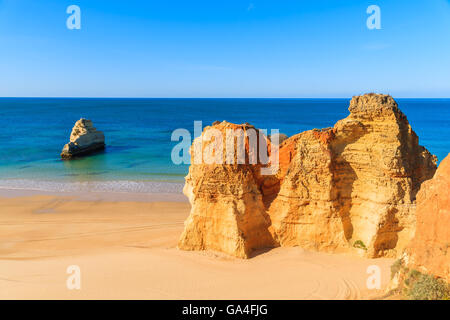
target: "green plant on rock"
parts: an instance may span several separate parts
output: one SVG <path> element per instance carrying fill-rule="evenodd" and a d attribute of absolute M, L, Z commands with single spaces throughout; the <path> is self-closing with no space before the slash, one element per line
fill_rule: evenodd
<path fill-rule="evenodd" d="M 394 264 L 391 265 L 391 279 L 393 279 L 398 272 L 402 269 L 402 261 L 403 260 L 399 259 L 395 261 Z"/>
<path fill-rule="evenodd" d="M 367 247 L 365 245 L 362 240 L 356 240 L 353 245 L 354 248 L 362 249 L 366 251 L 367 251 Z"/>
<path fill-rule="evenodd" d="M 408 278 L 404 281 L 408 286 L 406 293 L 409 299 L 416 300 L 446 300 L 450 299 L 450 285 L 444 281 L 440 279 L 438 279 L 431 275 L 421 273 L 416 270 L 411 270 L 408 275 Z"/>

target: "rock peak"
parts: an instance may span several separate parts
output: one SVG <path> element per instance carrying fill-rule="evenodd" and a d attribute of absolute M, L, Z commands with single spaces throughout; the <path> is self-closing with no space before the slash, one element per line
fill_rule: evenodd
<path fill-rule="evenodd" d="M 372 93 L 368 93 L 360 96 L 355 96 L 351 99 L 350 103 L 349 110 L 351 114 L 354 118 L 366 118 L 396 114 L 400 114 L 403 115 L 398 106 L 395 100 L 389 95 Z"/>
<path fill-rule="evenodd" d="M 75 126 L 79 126 L 92 127 L 93 125 L 91 120 L 84 118 L 80 118 L 80 120 L 78 120 L 75 124 Z"/>

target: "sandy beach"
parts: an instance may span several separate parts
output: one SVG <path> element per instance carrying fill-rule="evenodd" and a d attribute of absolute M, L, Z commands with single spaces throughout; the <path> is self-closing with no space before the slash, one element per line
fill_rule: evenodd
<path fill-rule="evenodd" d="M 125 201 L 126 196 L 107 198 L 90 194 L 84 197 L 63 195 L 43 195 L 29 194 L 18 196 L 17 192 L 11 191 L 0 198 L 0 299 L 368 299 L 381 296 L 389 280 L 391 259 L 366 259 L 348 255 L 311 252 L 298 248 L 278 248 L 256 254 L 252 259 L 243 260 L 212 252 L 190 252 L 178 250 L 176 245 L 191 206 L 185 201 L 150 201 L 130 197 L 134 201 Z M 381 269 L 381 290 L 368 290 L 366 286 L 368 265 L 378 265 Z M 66 271 L 70 265 L 79 265 L 81 273 L 81 290 L 68 290 L 66 282 L 69 275 Z"/>

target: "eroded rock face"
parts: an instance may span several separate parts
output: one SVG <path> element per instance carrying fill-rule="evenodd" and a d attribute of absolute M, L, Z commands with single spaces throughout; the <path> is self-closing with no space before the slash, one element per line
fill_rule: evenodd
<path fill-rule="evenodd" d="M 195 151 L 195 145 L 203 139 L 209 130 L 214 129 L 226 136 L 226 129 L 233 130 L 239 129 L 245 132 L 256 129 L 249 125 L 236 125 L 224 121 L 205 128 L 202 136 L 196 139 L 191 148 L 191 154 L 192 162 L 183 192 L 189 199 L 192 206 L 191 213 L 185 223 L 185 228 L 179 241 L 178 248 L 186 250 L 201 250 L 210 249 L 224 252 L 242 258 L 248 258 L 254 249 L 275 246 L 268 229 L 270 222 L 264 207 L 261 188 L 264 180 L 260 175 L 260 165 L 250 165 L 249 159 L 255 152 L 248 147 L 248 139 L 245 140 L 245 163 L 238 165 L 236 151 L 233 164 L 195 164 L 196 154 L 209 154 L 205 151 L 209 148 L 216 150 L 221 147 L 217 139 L 205 140 L 199 149 Z M 224 163 L 226 155 L 224 152 L 223 157 Z M 265 143 L 270 143 L 265 139 Z"/>
<path fill-rule="evenodd" d="M 430 180 L 423 183 L 417 197 L 417 220 L 416 229 L 414 237 L 406 251 L 407 256 L 406 260 L 408 268 L 413 269 L 439 277 L 444 279 L 450 283 L 450 180 L 450 154 L 441 163 L 434 177 Z"/>
<path fill-rule="evenodd" d="M 411 128 L 405 116 L 398 108 L 393 98 L 386 95 L 369 94 L 352 98 L 349 109 L 350 115 L 345 119 L 338 121 L 333 128 L 304 132 L 285 141 L 280 150 L 280 154 L 288 153 L 290 161 L 281 156 L 286 172 L 281 172 L 279 176 L 282 181 L 280 191 L 269 209 L 273 233 L 280 245 L 298 245 L 303 247 L 329 251 L 342 251 L 355 243 L 362 243 L 366 248 L 366 255 L 372 257 L 398 255 L 412 237 L 415 224 L 415 197 L 422 182 L 432 177 L 436 168 L 436 159 L 424 148 L 418 145 L 418 138 Z"/>
<path fill-rule="evenodd" d="M 103 132 L 98 131 L 94 128 L 91 120 L 83 119 L 79 119 L 75 124 L 72 130 L 69 143 L 65 145 L 60 156 L 64 159 L 69 159 L 76 156 L 81 156 L 89 154 L 96 151 L 101 150 L 105 148 L 105 138 Z"/>
<path fill-rule="evenodd" d="M 418 144 L 418 138 L 411 128 L 405 116 L 398 108 L 393 98 L 386 95 L 368 94 L 352 98 L 349 109 L 350 115 L 345 119 L 338 121 L 334 127 L 320 130 L 316 129 L 297 134 L 283 141 L 279 149 L 279 170 L 272 175 L 260 176 L 258 165 L 251 165 L 232 167 L 226 164 L 214 165 L 191 165 L 185 188 L 193 207 L 180 243 L 187 249 L 214 249 L 240 256 L 246 251 L 235 248 L 256 248 L 270 245 L 294 246 L 330 252 L 349 251 L 356 244 L 363 248 L 358 251 L 369 257 L 398 256 L 413 236 L 415 223 L 415 198 L 422 182 L 432 177 L 436 169 L 436 158 Z M 235 217 L 246 217 L 246 228 L 254 230 L 263 235 L 259 242 L 248 236 L 236 236 L 240 233 L 224 227 L 232 225 L 224 219 L 231 211 Z M 252 229 L 249 216 L 260 217 Z M 202 232 L 191 232 L 197 229 L 201 225 Z M 233 226 L 234 230 L 243 229 Z M 271 237 L 267 237 L 267 229 Z"/>
<path fill-rule="evenodd" d="M 292 137 L 283 143 L 280 150 L 280 171 L 278 175 L 280 182 L 280 189 L 276 196 L 269 206 L 268 211 L 272 224 L 270 230 L 277 243 L 282 246 L 300 246 L 305 248 L 328 251 L 334 251 L 339 248 L 347 248 L 348 246 L 344 233 L 343 220 L 339 212 L 338 194 L 334 186 L 333 163 L 333 156 L 329 145 L 321 141 L 320 137 L 328 131 L 307 131 Z"/>

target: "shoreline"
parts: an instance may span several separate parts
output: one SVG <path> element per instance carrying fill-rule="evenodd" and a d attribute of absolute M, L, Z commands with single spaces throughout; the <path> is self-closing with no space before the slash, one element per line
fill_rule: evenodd
<path fill-rule="evenodd" d="M 0 197 L 7 198 L 38 196 L 55 196 L 68 197 L 84 201 L 103 201 L 120 202 L 124 201 L 141 202 L 188 202 L 187 197 L 181 192 L 185 183 L 175 182 L 145 181 L 95 181 L 73 182 L 48 181 L 42 180 L 10 179 L 0 180 Z M 131 182 L 134 188 L 127 189 Z M 136 188 L 137 185 L 142 188 Z"/>
<path fill-rule="evenodd" d="M 92 201 L 115 202 L 188 202 L 187 197 L 182 194 L 170 193 L 150 193 L 146 194 L 142 193 L 124 192 L 90 192 L 86 191 L 82 192 L 58 192 L 34 190 L 16 189 L 0 189 L 0 198 L 10 199 L 13 198 L 26 198 L 40 196 L 44 196 L 68 198 L 78 201 Z"/>

